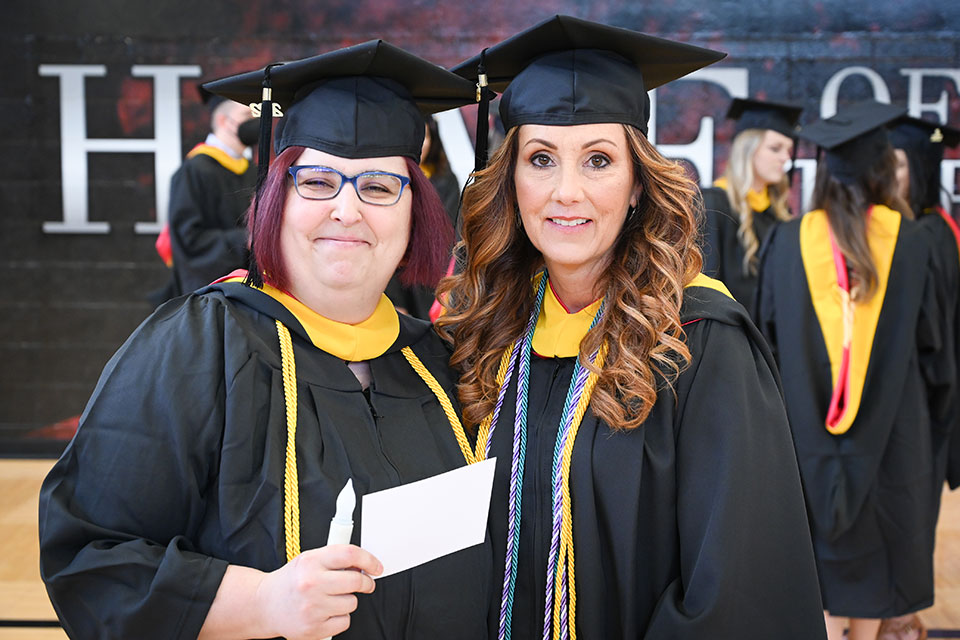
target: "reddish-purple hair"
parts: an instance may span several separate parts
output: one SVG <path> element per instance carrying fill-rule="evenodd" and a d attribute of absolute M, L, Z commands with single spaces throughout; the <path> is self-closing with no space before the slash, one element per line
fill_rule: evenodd
<path fill-rule="evenodd" d="M 405 157 L 412 195 L 411 229 L 406 252 L 400 264 L 399 278 L 402 284 L 435 287 L 447 269 L 453 240 L 453 229 L 442 202 L 434 187 L 413 160 Z M 280 153 L 271 164 L 261 192 L 259 207 L 254 217 L 252 209 L 248 212 L 248 231 L 253 240 L 255 258 L 265 281 L 282 290 L 288 289 L 288 279 L 280 247 L 280 232 L 284 209 L 292 179 L 287 171 L 306 148 L 301 146 L 292 146 Z"/>

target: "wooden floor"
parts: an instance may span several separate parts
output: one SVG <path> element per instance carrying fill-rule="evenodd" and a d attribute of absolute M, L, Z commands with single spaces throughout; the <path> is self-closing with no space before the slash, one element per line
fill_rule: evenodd
<path fill-rule="evenodd" d="M 61 629 L 10 627 L 12 621 L 55 621 L 56 617 L 39 578 L 38 565 L 37 502 L 40 483 L 52 464 L 51 460 L 28 460 L 0 459 L 0 624 L 0 640 L 61 640 L 67 637 Z M 940 522 L 937 533 L 936 570 L 936 605 L 922 614 L 923 620 L 930 630 L 956 630 L 956 633 L 931 633 L 931 637 L 946 638 L 960 638 L 960 490 L 944 493 Z"/>

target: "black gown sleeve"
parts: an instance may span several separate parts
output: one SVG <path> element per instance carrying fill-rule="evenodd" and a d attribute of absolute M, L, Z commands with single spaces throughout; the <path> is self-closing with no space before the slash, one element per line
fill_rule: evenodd
<path fill-rule="evenodd" d="M 108 363 L 82 417 L 77 434 L 44 482 L 40 494 L 40 569 L 50 597 L 68 635 L 75 638 L 124 639 L 197 638 L 228 563 L 195 552 L 193 538 L 205 515 L 204 492 L 216 471 L 226 386 L 222 312 L 205 299 L 190 297 L 182 308 L 179 300 L 162 307 L 139 328 Z"/>
<path fill-rule="evenodd" d="M 679 407 L 676 419 L 679 556 L 680 575 L 662 595 L 644 637 L 649 639 L 758 638 L 792 638 L 807 640 L 825 638 L 818 581 L 796 459 L 773 360 L 753 327 L 703 320 L 689 326 L 689 345 L 701 354 L 677 384 Z"/>

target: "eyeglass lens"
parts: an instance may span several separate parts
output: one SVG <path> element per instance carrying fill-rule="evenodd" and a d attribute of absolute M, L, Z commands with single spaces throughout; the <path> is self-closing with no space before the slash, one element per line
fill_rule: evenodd
<path fill-rule="evenodd" d="M 402 181 L 397 177 L 389 174 L 370 172 L 357 175 L 353 179 L 357 194 L 362 201 L 373 204 L 393 204 L 399 199 L 403 185 Z M 344 178 L 340 173 L 329 169 L 310 167 L 305 167 L 298 170 L 296 174 L 296 186 L 300 195 L 309 199 L 327 199 L 335 197 L 341 189 Z"/>

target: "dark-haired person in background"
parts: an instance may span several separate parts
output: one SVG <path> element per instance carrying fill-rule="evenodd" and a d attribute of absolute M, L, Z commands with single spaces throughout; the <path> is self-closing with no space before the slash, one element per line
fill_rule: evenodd
<path fill-rule="evenodd" d="M 929 229 L 935 246 L 934 260 L 941 297 L 940 307 L 947 316 L 947 326 L 955 329 L 945 331 L 943 349 L 956 350 L 958 346 L 957 324 L 960 300 L 960 232 L 955 221 L 942 206 L 941 164 L 945 147 L 955 147 L 960 141 L 960 131 L 950 127 L 903 115 L 889 126 L 889 137 L 896 159 L 896 174 L 901 198 L 909 203 L 920 225 Z M 918 615 L 912 613 L 883 621 L 877 640 L 914 640 L 925 637 L 925 628 Z M 938 500 L 943 477 L 953 489 L 960 486 L 960 434 L 955 420 L 948 453 L 935 461 L 937 477 L 941 478 L 935 490 Z"/>
<path fill-rule="evenodd" d="M 778 360 L 810 518 L 829 639 L 839 640 L 849 618 L 849 640 L 875 640 L 882 619 L 903 616 L 933 604 L 933 543 L 942 479 L 937 473 L 956 408 L 955 353 L 942 347 L 951 328 L 940 304 L 935 254 L 928 230 L 911 219 L 910 208 L 898 195 L 893 152 L 884 126 L 904 113 L 905 109 L 868 100 L 840 110 L 835 117 L 806 126 L 800 135 L 826 151 L 819 163 L 811 213 L 777 227 L 765 249 L 760 271 L 756 319 Z"/>

